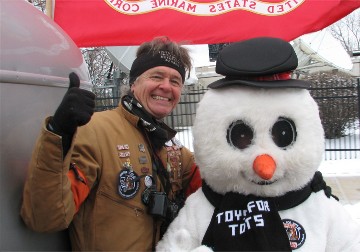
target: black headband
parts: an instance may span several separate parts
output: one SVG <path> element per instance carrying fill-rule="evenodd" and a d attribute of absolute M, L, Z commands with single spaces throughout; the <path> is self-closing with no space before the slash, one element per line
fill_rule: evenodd
<path fill-rule="evenodd" d="M 179 59 L 175 55 L 168 51 L 163 51 L 156 52 L 155 54 L 151 53 L 145 54 L 140 56 L 135 59 L 132 65 L 129 78 L 130 80 L 130 85 L 134 82 L 136 78 L 146 71 L 154 67 L 161 66 L 166 66 L 177 70 L 180 74 L 184 83 L 185 79 L 185 68 Z"/>

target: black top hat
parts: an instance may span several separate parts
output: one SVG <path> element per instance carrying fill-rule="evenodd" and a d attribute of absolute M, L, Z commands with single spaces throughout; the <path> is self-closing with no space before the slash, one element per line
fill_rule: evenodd
<path fill-rule="evenodd" d="M 216 65 L 216 73 L 226 76 L 225 77 L 210 84 L 208 87 L 215 89 L 232 85 L 243 85 L 268 88 L 280 88 L 284 87 L 297 88 L 309 88 L 310 84 L 304 80 L 291 79 L 291 72 L 297 68 L 298 64 L 298 60 L 295 52 L 292 46 L 287 42 L 281 39 L 266 37 L 260 37 L 230 44 L 221 50 L 218 55 Z"/>

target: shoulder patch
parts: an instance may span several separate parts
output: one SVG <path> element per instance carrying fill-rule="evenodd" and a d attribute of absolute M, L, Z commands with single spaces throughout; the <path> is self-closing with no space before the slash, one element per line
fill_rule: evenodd
<path fill-rule="evenodd" d="M 305 243 L 306 237 L 305 229 L 297 222 L 289 219 L 283 219 L 282 221 L 287 234 L 289 239 L 291 249 L 294 250 L 299 248 Z"/>

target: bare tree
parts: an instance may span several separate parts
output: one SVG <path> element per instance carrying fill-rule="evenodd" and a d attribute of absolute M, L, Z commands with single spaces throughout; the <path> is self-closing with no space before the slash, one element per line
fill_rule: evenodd
<path fill-rule="evenodd" d="M 26 0 L 30 3 L 43 12 L 45 12 L 46 6 L 46 0 Z"/>
<path fill-rule="evenodd" d="M 330 30 L 330 31 L 335 38 L 339 40 L 345 49 L 349 52 L 360 49 L 360 9 L 358 9 L 335 23 L 333 25 L 329 26 Z"/>
<path fill-rule="evenodd" d="M 91 48 L 81 48 L 82 53 L 89 70 L 90 77 L 94 87 L 96 87 L 101 86 L 105 84 L 107 79 L 111 79 L 112 78 L 111 63 L 112 63 L 108 55 L 104 49 L 103 47 L 93 47 Z"/>
<path fill-rule="evenodd" d="M 109 71 L 111 63 L 111 61 L 109 57 L 105 51 L 103 47 L 94 47 L 90 48 L 80 48 L 80 49 L 87 64 L 90 76 L 90 78 L 94 88 L 98 86 L 101 86 L 105 84 L 107 78 L 110 78 L 112 73 L 109 75 Z M 46 8 L 46 0 L 25 0 L 27 1 L 43 12 L 45 12 Z"/>

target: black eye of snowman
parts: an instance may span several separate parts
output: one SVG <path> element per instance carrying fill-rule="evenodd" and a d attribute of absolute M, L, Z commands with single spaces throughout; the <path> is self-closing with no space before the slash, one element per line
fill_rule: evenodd
<path fill-rule="evenodd" d="M 230 145 L 236 148 L 240 149 L 244 149 L 248 147 L 252 142 L 253 136 L 253 130 L 251 127 L 241 120 L 240 120 L 233 122 L 229 127 L 227 131 L 227 140 Z"/>
<path fill-rule="evenodd" d="M 275 144 L 279 147 L 285 149 L 296 141 L 296 130 L 295 123 L 291 120 L 287 118 L 284 118 L 280 117 L 273 126 L 271 130 L 272 138 Z"/>

